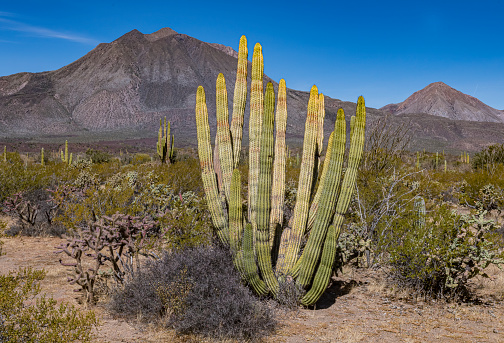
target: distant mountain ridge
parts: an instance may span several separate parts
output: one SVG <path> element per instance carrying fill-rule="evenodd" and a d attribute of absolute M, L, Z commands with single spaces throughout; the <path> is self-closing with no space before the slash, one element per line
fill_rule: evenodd
<path fill-rule="evenodd" d="M 83 134 L 95 132 L 130 130 L 153 130 L 154 134 L 160 118 L 166 116 L 179 137 L 195 137 L 196 133 L 194 114 L 196 89 L 201 84 L 206 90 L 207 104 L 211 112 L 215 109 L 215 83 L 218 74 L 222 72 L 226 79 L 230 104 L 232 103 L 237 60 L 237 53 L 230 47 L 214 43 L 207 43 L 177 32 L 168 27 L 150 34 L 143 34 L 135 29 L 110 43 L 102 43 L 83 57 L 66 66 L 54 71 L 38 73 L 20 73 L 0 78 L 0 137 Z M 288 105 L 289 113 L 288 126 L 292 134 L 302 136 L 305 126 L 297 124 L 304 122 L 309 93 L 288 89 Z M 327 117 L 334 122 L 338 108 L 343 107 L 349 114 L 354 111 L 355 103 L 326 98 Z M 210 125 L 215 126 L 215 116 L 210 116 Z M 272 81 L 265 75 L 265 82 Z M 331 125 L 326 126 L 328 133 Z"/>
<path fill-rule="evenodd" d="M 435 82 L 416 92 L 402 102 L 397 104 L 389 104 L 380 109 L 384 111 L 396 115 L 422 113 L 448 118 L 454 120 L 459 120 L 485 122 L 504 122 L 504 112 L 491 107 L 485 104 L 476 98 L 461 92 L 449 86 L 442 82 Z"/>
<path fill-rule="evenodd" d="M 22 137 L 24 141 L 40 141 L 44 139 L 60 142 L 66 137 L 79 138 L 81 142 L 96 140 L 156 139 L 160 117 L 167 116 L 178 146 L 196 145 L 195 96 L 198 85 L 204 85 L 211 127 L 215 129 L 215 83 L 218 74 L 222 72 L 226 79 L 230 108 L 232 103 L 237 62 L 235 49 L 220 44 L 204 42 L 168 28 L 163 29 L 147 35 L 134 29 L 110 43 L 102 43 L 80 59 L 57 70 L 38 73 L 21 73 L 0 77 L 0 141 L 8 143 Z M 442 83 L 435 83 L 417 92 L 402 103 L 388 105 L 381 109 L 367 108 L 368 128 L 375 121 L 391 112 L 393 124 L 410 125 L 416 142 L 411 148 L 454 149 L 476 150 L 491 143 L 504 143 L 504 128 L 502 112 L 491 108 L 474 98 L 457 91 Z M 309 92 L 287 89 L 288 112 L 287 135 L 288 142 L 299 145 L 303 138 Z M 355 113 L 356 103 L 325 97 L 326 117 L 324 126 L 326 138 L 334 126 L 337 110 L 342 106 L 348 118 Z M 265 82 L 272 81 L 276 89 L 277 83 L 265 76 Z M 248 129 L 245 123 L 243 136 L 247 137 Z M 252 54 L 249 41 L 249 61 Z M 249 88 L 251 67 L 249 63 Z M 245 117 L 250 112 L 246 108 Z"/>

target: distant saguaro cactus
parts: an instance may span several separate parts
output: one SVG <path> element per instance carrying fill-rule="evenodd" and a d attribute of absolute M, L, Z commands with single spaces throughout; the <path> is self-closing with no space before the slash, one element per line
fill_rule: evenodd
<path fill-rule="evenodd" d="M 287 113 L 285 80 L 281 80 L 278 86 L 277 104 L 275 113 L 275 97 L 273 84 L 268 83 L 264 95 L 263 90 L 263 58 L 261 45 L 256 43 L 253 54 L 250 99 L 249 142 L 248 209 L 245 214 L 242 205 L 241 174 L 237 167 L 242 134 L 244 106 L 246 94 L 247 54 L 246 39 L 244 35 L 240 40 L 238 64 L 231 129 L 228 124 L 227 97 L 224 77 L 221 73 L 217 79 L 217 113 L 216 156 L 212 155 L 212 150 L 205 92 L 202 86 L 198 87 L 196 99 L 196 118 L 198 138 L 198 150 L 206 198 L 218 236 L 223 243 L 230 246 L 235 265 L 243 277 L 258 294 L 277 296 L 280 283 L 292 278 L 308 291 L 299 301 L 305 305 L 315 304 L 328 285 L 336 252 L 337 241 L 348 206 L 355 187 L 355 181 L 363 150 L 366 117 L 364 99 L 359 96 L 356 116 L 351 118 L 350 142 L 346 172 L 342 173 L 347 138 L 344 110 L 339 109 L 321 173 L 319 170 L 323 136 L 324 98 L 315 85 L 311 88 L 309 99 L 299 183 L 291 227 L 283 221 L 283 207 L 285 188 L 285 163 L 286 153 L 285 136 Z M 320 174 L 319 188 L 315 189 L 316 180 Z M 309 232 L 308 239 L 303 249 L 303 240 Z"/>

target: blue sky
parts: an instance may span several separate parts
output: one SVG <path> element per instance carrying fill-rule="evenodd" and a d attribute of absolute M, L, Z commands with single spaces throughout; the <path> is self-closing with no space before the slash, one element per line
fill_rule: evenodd
<path fill-rule="evenodd" d="M 307 91 L 315 83 L 324 94 L 347 101 L 355 101 L 359 95 L 364 95 L 368 106 L 379 107 L 400 101 L 432 82 L 441 81 L 498 109 L 504 109 L 504 0 L 456 1 L 343 1 L 296 2 L 254 1 L 100 1 L 90 0 L 85 2 L 24 0 L 0 2 L 0 76 L 26 71 L 35 72 L 57 69 L 83 56 L 101 42 L 110 42 L 133 29 L 149 34 L 166 26 L 204 41 L 229 45 L 236 49 L 241 35 L 247 35 L 250 51 L 256 42 L 262 43 L 265 62 L 265 73 L 277 81 L 284 77 L 288 87 Z"/>

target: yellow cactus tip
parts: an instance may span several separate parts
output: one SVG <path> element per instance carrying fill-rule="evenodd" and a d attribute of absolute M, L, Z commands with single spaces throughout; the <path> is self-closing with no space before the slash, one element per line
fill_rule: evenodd
<path fill-rule="evenodd" d="M 281 79 L 279 83 L 279 86 L 285 86 L 286 83 L 284 79 Z"/>
<path fill-rule="evenodd" d="M 310 92 L 316 92 L 318 95 L 318 89 L 316 85 L 313 85 Z"/>
<path fill-rule="evenodd" d="M 247 41 L 246 36 L 244 35 L 242 35 L 240 39 L 240 43 L 243 43 L 241 42 L 246 43 Z"/>
<path fill-rule="evenodd" d="M 262 51 L 262 47 L 260 43 L 256 43 L 254 47 L 254 51 L 259 50 L 257 51 Z"/>
<path fill-rule="evenodd" d="M 338 118 L 339 116 L 343 116 L 344 117 L 345 116 L 343 108 L 339 108 L 337 114 Z"/>

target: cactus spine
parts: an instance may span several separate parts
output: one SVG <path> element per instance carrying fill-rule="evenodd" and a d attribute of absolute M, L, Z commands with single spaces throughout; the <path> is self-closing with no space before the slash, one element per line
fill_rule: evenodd
<path fill-rule="evenodd" d="M 248 211 L 244 212 L 241 190 L 241 172 L 237 169 L 243 126 L 242 107 L 246 97 L 246 45 L 246 39 L 242 37 L 240 44 L 231 129 L 228 122 L 227 97 L 224 77 L 221 73 L 217 79 L 217 126 L 216 145 L 213 157 L 204 88 L 198 87 L 196 102 L 196 117 L 198 136 L 198 150 L 206 199 L 212 216 L 212 221 L 221 240 L 231 248 L 234 264 L 248 284 L 259 294 L 277 296 L 279 282 L 289 276 L 295 278 L 297 284 L 309 290 L 300 301 L 305 305 L 311 305 L 318 300 L 326 288 L 330 278 L 343 218 L 354 190 L 358 167 L 362 156 L 366 116 L 363 97 L 359 97 L 356 116 L 351 118 L 350 146 L 346 171 L 343 177 L 342 169 L 347 139 L 344 110 L 339 110 L 334 130 L 330 137 L 319 183 L 319 188 L 315 189 L 322 150 L 324 107 L 324 98 L 315 85 L 311 88 L 309 99 L 299 182 L 292 226 L 284 224 L 282 211 L 285 189 L 285 165 L 287 150 L 285 143 L 285 134 L 287 113 L 285 80 L 280 80 L 276 110 L 273 85 L 269 82 L 263 95 L 263 64 L 262 47 L 256 43 L 252 60 L 252 80 L 250 93 Z M 308 234 L 308 241 L 302 250 L 302 238 Z"/>
<path fill-rule="evenodd" d="M 160 118 L 160 126 L 158 132 L 158 139 L 156 147 L 157 149 L 157 153 L 159 157 L 162 164 L 169 163 L 173 162 L 174 136 L 170 134 L 170 121 L 166 122 L 166 117 L 164 117 L 164 126 Z"/>

